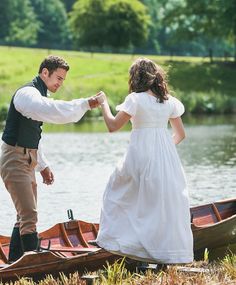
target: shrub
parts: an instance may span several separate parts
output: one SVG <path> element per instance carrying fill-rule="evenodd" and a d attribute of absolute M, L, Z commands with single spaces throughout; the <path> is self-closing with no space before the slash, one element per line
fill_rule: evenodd
<path fill-rule="evenodd" d="M 4 105 L 0 105 L 0 122 L 2 122 L 6 120 L 8 110 L 9 106 L 8 104 L 2 104 Z"/>

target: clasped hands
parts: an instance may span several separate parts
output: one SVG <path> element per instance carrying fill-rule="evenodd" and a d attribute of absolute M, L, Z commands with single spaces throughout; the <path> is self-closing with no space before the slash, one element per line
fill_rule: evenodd
<path fill-rule="evenodd" d="M 102 105 L 107 99 L 105 93 L 102 91 L 99 92 L 94 96 L 88 99 L 90 100 L 88 100 L 90 108 L 92 109 Z"/>

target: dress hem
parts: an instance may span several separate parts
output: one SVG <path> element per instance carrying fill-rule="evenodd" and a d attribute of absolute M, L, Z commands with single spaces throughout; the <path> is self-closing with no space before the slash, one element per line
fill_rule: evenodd
<path fill-rule="evenodd" d="M 120 245 L 119 243 L 110 242 L 108 243 L 104 243 L 99 240 L 96 241 L 98 245 L 106 250 L 119 255 L 130 257 L 130 258 L 148 262 L 153 263 L 151 262 L 157 263 L 155 262 L 170 264 L 190 263 L 193 262 L 193 254 L 189 253 L 177 252 L 173 252 L 171 253 L 167 251 L 160 252 L 156 251 L 151 253 L 149 256 L 147 255 L 148 251 L 146 251 L 140 248 L 141 249 L 136 249 L 135 251 L 124 245 Z"/>

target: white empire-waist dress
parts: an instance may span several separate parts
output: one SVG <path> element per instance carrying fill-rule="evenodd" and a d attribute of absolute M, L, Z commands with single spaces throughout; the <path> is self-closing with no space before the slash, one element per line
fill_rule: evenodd
<path fill-rule="evenodd" d="M 189 199 L 184 172 L 177 151 L 170 133 L 167 127 L 169 118 L 175 118 L 181 116 L 184 111 L 184 107 L 180 101 L 171 96 L 163 103 L 158 103 L 155 97 L 144 92 L 129 94 L 121 105 L 117 106 L 117 110 L 123 111 L 131 115 L 132 130 L 127 151 L 123 159 L 112 174 L 109 180 L 104 193 L 100 221 L 100 228 L 97 239 L 98 245 L 109 251 L 136 259 L 152 262 L 169 263 L 190 263 L 193 259 L 193 240 L 190 221 Z"/>
<path fill-rule="evenodd" d="M 19 89 L 14 96 L 13 103 L 17 111 L 21 113 L 24 116 L 33 120 L 40 121 L 48 123 L 60 124 L 64 124 L 79 121 L 83 116 L 90 108 L 88 101 L 88 99 L 75 99 L 70 101 L 56 100 L 42 96 L 39 91 L 35 87 L 27 86 Z M 42 149 L 42 145 L 40 141 L 37 156 L 38 163 L 37 168 L 39 172 L 49 165 L 48 161 L 44 155 Z"/>

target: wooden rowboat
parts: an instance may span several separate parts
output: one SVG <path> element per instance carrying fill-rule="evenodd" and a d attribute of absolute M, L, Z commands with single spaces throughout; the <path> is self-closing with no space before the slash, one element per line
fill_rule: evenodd
<path fill-rule="evenodd" d="M 205 249 L 207 248 L 209 255 L 209 259 L 222 258 L 226 254 L 231 252 L 236 254 L 236 199 L 229 199 L 207 204 L 194 207 L 191 208 L 191 212 L 192 228 L 194 240 L 194 255 L 196 260 L 203 258 Z"/>
<path fill-rule="evenodd" d="M 111 263 L 121 257 L 112 254 L 88 242 L 95 239 L 100 225 L 72 219 L 66 222 L 57 224 L 51 228 L 39 234 L 40 238 L 42 238 L 41 245 L 38 251 L 25 253 L 20 259 L 11 264 L 7 264 L 7 260 L 10 238 L 5 236 L 0 236 L 0 281 L 13 280 L 25 276 L 31 276 L 37 279 L 43 278 L 45 275 L 50 274 L 56 275 L 60 272 L 68 273 L 75 271 L 82 273 L 86 271 L 93 271 L 103 267 L 107 261 Z M 195 259 L 202 259 L 206 248 L 208 249 L 210 259 L 217 257 L 222 257 L 229 250 L 236 254 L 236 198 L 229 200 L 225 200 L 198 206 L 191 208 L 192 226 L 194 241 L 194 253 Z M 135 267 L 135 263 L 130 266 Z"/>
<path fill-rule="evenodd" d="M 107 262 L 111 263 L 120 257 L 110 253 L 102 249 L 88 243 L 90 240 L 94 240 L 96 238 L 98 229 L 98 224 L 88 223 L 77 220 L 72 220 L 67 222 L 57 224 L 51 228 L 39 234 L 41 241 L 40 249 L 37 251 L 26 252 L 19 260 L 11 264 L 7 264 L 7 258 L 9 250 L 9 246 L 10 238 L 5 236 L 0 236 L 0 281 L 14 280 L 24 276 L 31 277 L 38 279 L 45 277 L 48 274 L 58 275 L 59 272 L 67 273 L 77 271 L 81 273 L 88 271 L 93 271 L 103 267 Z"/>

